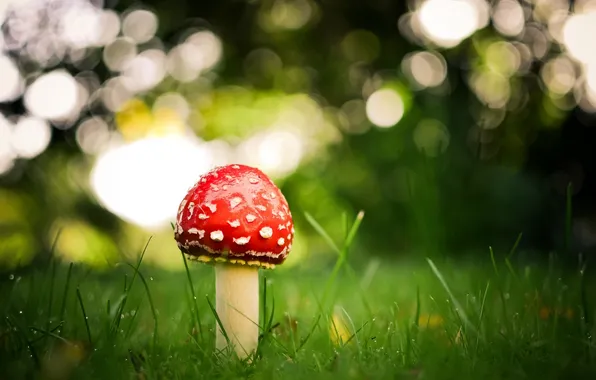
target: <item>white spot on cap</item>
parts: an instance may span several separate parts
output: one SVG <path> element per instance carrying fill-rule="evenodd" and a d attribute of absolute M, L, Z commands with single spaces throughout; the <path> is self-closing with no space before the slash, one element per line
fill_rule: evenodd
<path fill-rule="evenodd" d="M 271 192 L 270 195 L 271 199 L 275 199 L 276 198 L 276 194 L 273 192 Z"/>
<path fill-rule="evenodd" d="M 235 197 L 231 199 L 230 204 L 231 209 L 233 209 L 241 203 L 242 199 L 239 197 Z"/>
<path fill-rule="evenodd" d="M 230 187 L 228 185 L 224 185 L 222 186 L 223 190 L 226 190 Z"/>
<path fill-rule="evenodd" d="M 256 220 L 256 216 L 251 214 L 247 214 L 245 217 L 247 221 L 248 222 L 250 223 Z"/>
<path fill-rule="evenodd" d="M 212 173 L 213 177 L 218 178 L 218 174 L 217 171 L 213 171 Z"/>
<path fill-rule="evenodd" d="M 294 228 L 292 225 L 291 232 L 293 235 L 295 232 Z"/>
<path fill-rule="evenodd" d="M 284 238 L 279 238 L 277 242 L 277 243 L 279 246 L 283 246 L 285 242 Z"/>
<path fill-rule="evenodd" d="M 251 177 L 250 176 L 249 181 L 251 184 L 255 184 L 259 183 L 259 179 L 255 177 Z"/>
<path fill-rule="evenodd" d="M 285 213 L 281 211 L 280 210 L 278 214 L 280 218 L 284 219 L 285 217 Z"/>
<path fill-rule="evenodd" d="M 206 182 L 206 178 L 202 177 L 204 178 L 201 178 L 200 182 L 201 180 L 201 183 L 205 183 Z"/>
<path fill-rule="evenodd" d="M 199 239 L 202 239 L 204 236 L 205 232 L 204 230 L 200 230 L 196 228 L 190 228 L 188 231 L 189 234 L 197 234 L 199 235 Z"/>
<path fill-rule="evenodd" d="M 187 203 L 187 201 L 185 198 L 181 203 L 179 207 L 178 213 L 184 212 L 183 211 L 183 210 Z"/>
<path fill-rule="evenodd" d="M 198 216 L 199 219 L 201 220 L 205 220 L 209 218 L 209 216 L 203 213 L 200 213 Z"/>
<path fill-rule="evenodd" d="M 235 239 L 237 238 L 233 238 L 233 242 L 237 244 L 238 245 L 243 245 L 247 244 L 250 240 L 250 236 L 248 237 L 242 237 Z"/>
<path fill-rule="evenodd" d="M 278 230 L 282 230 L 286 229 L 286 226 L 283 224 L 279 224 L 278 226 Z"/>
<path fill-rule="evenodd" d="M 223 240 L 224 236 L 223 232 L 220 230 L 215 230 L 210 233 L 210 236 L 211 240 L 215 241 L 220 242 Z"/>
<path fill-rule="evenodd" d="M 217 206 L 215 204 L 211 203 L 206 203 L 205 206 L 209 208 L 212 213 L 215 213 L 217 209 Z"/>
<path fill-rule="evenodd" d="M 267 210 L 265 206 L 261 205 L 256 205 L 255 208 L 261 211 L 265 211 Z"/>
<path fill-rule="evenodd" d="M 232 180 L 234 178 L 230 175 L 225 175 L 225 178 L 229 180 Z"/>
<path fill-rule="evenodd" d="M 240 169 L 240 166 L 238 165 L 232 165 L 232 168 L 236 169 Z"/>
<path fill-rule="evenodd" d="M 260 229 L 259 233 L 261 237 L 266 238 L 271 238 L 273 234 L 273 232 L 272 228 L 268 227 L 264 227 Z"/>
<path fill-rule="evenodd" d="M 288 240 L 290 240 L 292 236 L 291 234 L 288 234 L 287 237 Z"/>
<path fill-rule="evenodd" d="M 264 193 L 261 195 L 263 199 L 267 200 L 271 200 L 271 199 L 268 194 Z"/>
<path fill-rule="evenodd" d="M 219 191 L 219 187 L 217 185 L 213 184 L 210 185 L 211 190 L 215 191 Z"/>
<path fill-rule="evenodd" d="M 190 202 L 190 205 L 189 203 L 188 207 L 189 214 L 187 218 L 189 221 L 192 217 L 194 210 L 195 204 L 194 202 Z"/>
<path fill-rule="evenodd" d="M 234 227 L 238 227 L 240 226 L 240 222 L 237 218 L 236 220 L 229 221 L 227 222 L 230 226 L 236 228 Z"/>

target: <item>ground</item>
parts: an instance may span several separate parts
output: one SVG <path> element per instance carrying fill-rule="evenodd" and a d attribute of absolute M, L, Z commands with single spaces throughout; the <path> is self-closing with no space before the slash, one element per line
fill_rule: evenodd
<path fill-rule="evenodd" d="M 0 365 L 7 379 L 33 378 L 138 379 L 237 378 L 272 379 L 334 378 L 357 379 L 514 379 L 596 378 L 596 347 L 592 339 L 594 331 L 594 305 L 588 302 L 595 287 L 582 269 L 562 269 L 553 256 L 549 265 L 515 262 L 486 254 L 474 260 L 436 259 L 400 259 L 369 260 L 362 265 L 339 265 L 321 269 L 295 268 L 262 271 L 262 339 L 257 357 L 249 364 L 213 351 L 216 319 L 213 311 L 214 289 L 213 267 L 191 264 L 188 271 L 167 271 L 138 263 L 122 264 L 114 270 L 103 272 L 57 263 L 25 273 L 7 274 L 1 280 Z"/>

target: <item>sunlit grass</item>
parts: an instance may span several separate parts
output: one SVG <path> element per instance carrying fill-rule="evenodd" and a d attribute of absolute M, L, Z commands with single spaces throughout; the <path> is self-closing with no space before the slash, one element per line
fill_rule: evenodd
<path fill-rule="evenodd" d="M 254 360 L 243 362 L 214 350 L 216 316 L 210 304 L 214 303 L 214 275 L 210 266 L 189 263 L 187 272 L 170 272 L 142 264 L 142 254 L 136 262 L 118 265 L 111 273 L 97 273 L 83 266 L 54 264 L 25 273 L 5 274 L 0 282 L 0 366 L 3 378 L 89 379 L 154 378 L 180 379 L 195 378 L 337 378 L 341 379 L 462 378 L 584 378 L 596 376 L 594 333 L 594 306 L 589 301 L 595 285 L 586 276 L 586 268 L 565 270 L 552 258 L 551 265 L 543 267 L 522 262 L 510 254 L 488 253 L 475 260 L 385 260 L 378 264 L 357 265 L 347 255 L 363 215 L 359 214 L 353 226 L 346 229 L 346 241 L 338 245 L 319 230 L 338 254 L 335 266 L 316 270 L 305 267 L 263 272 L 260 346 Z M 307 217 L 318 231 L 315 219 Z"/>

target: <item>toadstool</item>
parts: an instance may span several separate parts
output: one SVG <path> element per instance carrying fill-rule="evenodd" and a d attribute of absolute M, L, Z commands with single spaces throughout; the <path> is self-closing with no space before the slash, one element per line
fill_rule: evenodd
<path fill-rule="evenodd" d="M 200 177 L 198 181 L 188 192 L 179 206 L 175 228 L 175 238 L 181 251 L 190 259 L 215 264 L 216 290 L 216 311 L 227 336 L 221 330 L 220 325 L 216 329 L 216 348 L 220 350 L 228 349 L 230 344 L 240 358 L 245 358 L 257 349 L 259 330 L 259 268 L 271 269 L 284 262 L 292 247 L 294 232 L 292 216 L 286 198 L 268 176 L 258 169 L 249 166 L 233 164 L 217 167 Z"/>

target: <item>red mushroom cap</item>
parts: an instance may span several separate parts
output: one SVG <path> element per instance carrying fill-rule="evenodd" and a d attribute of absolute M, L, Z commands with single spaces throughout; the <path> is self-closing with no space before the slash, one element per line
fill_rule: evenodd
<path fill-rule="evenodd" d="M 190 258 L 206 262 L 215 261 L 266 267 L 272 267 L 283 262 L 291 250 L 294 233 L 292 217 L 286 200 L 278 187 L 261 170 L 248 166 L 235 164 L 215 168 L 202 176 L 199 180 L 188 192 L 178 208 L 175 236 L 179 248 Z"/>

